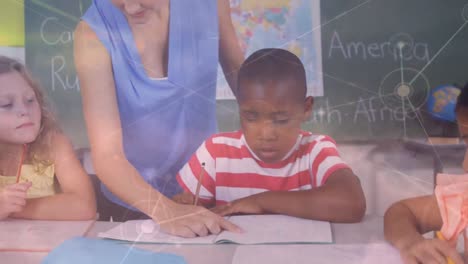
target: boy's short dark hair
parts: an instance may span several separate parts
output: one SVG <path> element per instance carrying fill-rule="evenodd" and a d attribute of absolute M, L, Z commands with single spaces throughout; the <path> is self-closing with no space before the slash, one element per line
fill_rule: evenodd
<path fill-rule="evenodd" d="M 457 98 L 457 101 L 455 111 L 457 112 L 461 107 L 466 108 L 468 108 L 468 81 L 462 89 L 461 87 L 461 91 Z"/>
<path fill-rule="evenodd" d="M 293 80 L 296 84 L 293 88 L 295 89 L 294 94 L 301 96 L 301 98 L 305 98 L 307 92 L 306 75 L 304 67 L 300 59 L 295 55 L 287 50 L 274 48 L 265 48 L 257 51 L 250 55 L 244 62 L 239 70 L 237 91 L 240 93 L 244 81 L 265 83 L 272 81 L 286 81 Z"/>

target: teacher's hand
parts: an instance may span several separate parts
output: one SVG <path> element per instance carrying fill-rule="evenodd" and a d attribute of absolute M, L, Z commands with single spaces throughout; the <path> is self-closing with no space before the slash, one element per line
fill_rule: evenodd
<path fill-rule="evenodd" d="M 190 238 L 198 236 L 206 236 L 212 234 L 217 234 L 224 230 L 239 233 L 243 231 L 240 228 L 222 217 L 202 207 L 190 205 L 178 204 L 174 203 L 166 209 L 168 210 L 166 215 L 171 215 L 167 219 L 159 221 L 157 219 L 153 219 L 160 224 L 160 228 L 165 232 L 173 235 Z"/>

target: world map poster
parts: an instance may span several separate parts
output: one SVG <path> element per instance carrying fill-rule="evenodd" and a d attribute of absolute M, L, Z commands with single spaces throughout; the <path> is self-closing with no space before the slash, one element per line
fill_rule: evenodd
<path fill-rule="evenodd" d="M 297 55 L 305 66 L 308 86 L 308 95 L 317 96 L 323 96 L 322 55 L 321 43 L 320 10 L 320 0 L 230 0 L 232 20 L 245 58 L 257 50 L 264 48 L 282 48 L 290 51 Z M 217 99 L 235 99 L 227 83 L 222 70 L 220 66 L 218 73 Z"/>

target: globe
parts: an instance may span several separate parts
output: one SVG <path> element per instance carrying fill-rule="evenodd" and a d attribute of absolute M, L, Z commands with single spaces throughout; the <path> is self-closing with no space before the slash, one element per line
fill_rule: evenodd
<path fill-rule="evenodd" d="M 456 121 L 455 110 L 458 95 L 460 94 L 461 90 L 457 87 L 453 85 L 442 85 L 432 90 L 429 96 L 427 104 L 427 110 L 430 115 L 435 119 L 445 121 L 454 122 Z"/>

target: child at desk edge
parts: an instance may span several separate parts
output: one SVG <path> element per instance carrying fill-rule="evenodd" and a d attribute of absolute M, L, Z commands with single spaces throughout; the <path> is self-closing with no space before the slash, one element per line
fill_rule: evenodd
<path fill-rule="evenodd" d="M 457 264 L 463 263 L 463 260 L 454 247 L 450 246 L 448 242 L 436 238 L 432 239 L 425 239 L 422 234 L 432 231 L 440 230 L 443 223 L 436 196 L 434 195 L 421 196 L 403 200 L 395 203 L 386 211 L 384 221 L 384 231 L 386 240 L 398 249 L 405 264 L 420 263 L 447 263 L 446 258 L 449 258 Z M 455 111 L 461 139 L 468 145 L 468 84 L 466 84 L 459 95 L 457 101 Z M 465 172 L 468 172 L 468 151 L 467 149 L 462 166 Z"/>
<path fill-rule="evenodd" d="M 87 220 L 96 218 L 96 208 L 94 192 L 91 182 L 76 156 L 70 142 L 57 126 L 51 114 L 45 105 L 45 99 L 40 88 L 20 62 L 0 55 L 0 220 L 7 218 L 17 218 L 41 220 Z"/>
<path fill-rule="evenodd" d="M 280 49 L 262 49 L 252 54 L 241 66 L 238 78 L 238 101 L 241 127 L 241 131 L 215 134 L 205 141 L 178 174 L 176 178 L 185 191 L 175 196 L 174 200 L 184 203 L 193 203 L 199 179 L 202 179 L 199 193 L 200 201 L 203 205 L 209 207 L 216 206 L 212 210 L 224 216 L 234 214 L 281 214 L 310 219 L 337 222 L 360 222 L 365 212 L 365 198 L 358 178 L 340 157 L 333 139 L 327 136 L 314 134 L 301 130 L 301 124 L 308 119 L 312 110 L 313 98 L 306 95 L 307 90 L 305 70 L 299 58 L 288 51 Z"/>

